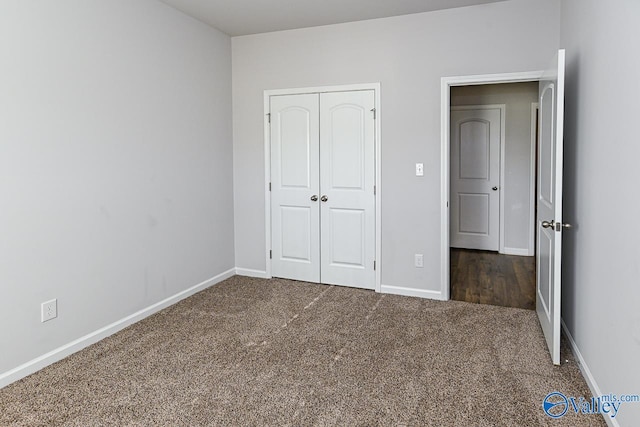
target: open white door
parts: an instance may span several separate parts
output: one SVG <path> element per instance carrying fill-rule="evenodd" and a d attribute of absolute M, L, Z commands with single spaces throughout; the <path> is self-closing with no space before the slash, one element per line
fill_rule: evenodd
<path fill-rule="evenodd" d="M 539 128 L 537 214 L 536 224 L 537 230 L 537 264 L 536 309 L 543 332 L 554 364 L 560 364 L 560 331 L 561 315 L 560 311 L 561 285 L 561 252 L 563 226 L 569 226 L 562 223 L 562 184 L 563 162 L 563 130 L 565 51 L 561 49 L 549 68 L 541 79 L 539 85 Z"/>

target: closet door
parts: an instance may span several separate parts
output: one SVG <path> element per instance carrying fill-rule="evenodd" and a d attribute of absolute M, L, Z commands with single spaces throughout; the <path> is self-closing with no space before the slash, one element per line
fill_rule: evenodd
<path fill-rule="evenodd" d="M 321 231 L 321 279 L 323 283 L 374 289 L 375 285 L 374 259 L 375 255 L 375 134 L 374 115 L 375 99 L 373 90 L 327 93 L 320 94 L 320 190 L 321 196 L 320 209 Z"/>
<path fill-rule="evenodd" d="M 319 175 L 319 94 L 307 94 L 302 95 L 271 96 L 270 100 L 271 124 L 271 168 L 272 268 L 272 276 L 320 283 L 320 260 Z"/>

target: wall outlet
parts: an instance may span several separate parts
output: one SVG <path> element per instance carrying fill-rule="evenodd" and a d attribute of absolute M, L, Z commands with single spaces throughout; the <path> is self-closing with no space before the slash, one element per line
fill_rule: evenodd
<path fill-rule="evenodd" d="M 424 266 L 424 261 L 423 254 L 415 254 L 415 267 L 418 268 L 423 268 Z"/>
<path fill-rule="evenodd" d="M 57 317 L 57 299 L 54 299 L 49 301 L 41 303 L 41 322 L 45 322 L 49 320 L 53 319 Z"/>

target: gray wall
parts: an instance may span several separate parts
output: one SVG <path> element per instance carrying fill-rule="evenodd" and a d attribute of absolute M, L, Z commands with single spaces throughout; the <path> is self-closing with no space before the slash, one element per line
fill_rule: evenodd
<path fill-rule="evenodd" d="M 565 0 L 562 4 L 562 45 L 567 51 L 564 199 L 564 218 L 576 227 L 564 234 L 563 267 L 562 316 L 602 393 L 640 393 L 640 252 L 640 202 L 638 186 L 638 160 L 640 152 L 636 128 L 640 114 L 638 99 L 640 92 L 640 56 L 638 52 L 640 4 L 637 0 L 619 0 L 603 2 L 599 0 Z M 623 404 L 617 417 L 621 426 L 639 425 L 640 419 L 640 403 Z"/>
<path fill-rule="evenodd" d="M 533 250 L 531 225 L 536 220 L 530 216 L 532 203 L 530 186 L 532 153 L 531 152 L 531 104 L 538 101 L 538 82 L 527 83 L 463 86 L 451 88 L 451 106 L 505 104 L 505 171 L 504 175 L 505 187 L 502 193 L 504 198 L 505 248 L 527 252 L 530 246 Z"/>
<path fill-rule="evenodd" d="M 0 27 L 0 374 L 10 369 L 234 267 L 231 102 L 231 42 L 227 36 L 154 0 L 110 1 L 59 0 L 54 2 L 24 0 L 3 2 Z M 40 324 L 40 302 L 57 297 L 59 318 Z"/>
<path fill-rule="evenodd" d="M 559 36 L 559 2 L 555 0 L 515 1 L 391 18 L 233 38 L 234 156 L 234 175 L 236 266 L 243 268 L 265 271 L 263 90 L 271 89 L 371 82 L 381 82 L 382 122 L 382 207 L 382 285 L 440 291 L 440 173 L 441 151 L 440 128 L 440 78 L 446 76 L 539 70 L 546 66 L 558 46 Z M 414 253 L 424 253 L 425 264 L 423 269 L 414 268 Z M 424 162 L 425 177 L 415 177 L 415 162 Z"/>

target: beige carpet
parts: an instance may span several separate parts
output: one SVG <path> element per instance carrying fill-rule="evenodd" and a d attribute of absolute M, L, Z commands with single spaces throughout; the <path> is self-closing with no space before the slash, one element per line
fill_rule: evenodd
<path fill-rule="evenodd" d="M 571 353 L 564 347 L 562 367 L 552 366 L 534 311 L 455 302 L 443 302 L 378 294 L 368 291 L 281 280 L 250 279 L 236 276 L 161 312 L 0 391 L 0 425 L 67 425 L 71 426 L 164 425 L 282 425 L 531 426 L 574 426 L 605 425 L 601 416 L 568 414 L 556 421 L 543 414 L 542 400 L 549 392 L 557 390 L 573 396 L 591 396 Z"/>

